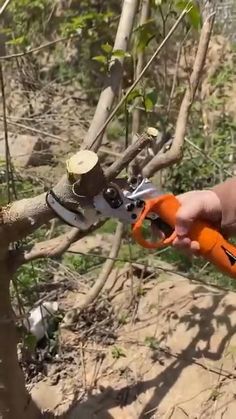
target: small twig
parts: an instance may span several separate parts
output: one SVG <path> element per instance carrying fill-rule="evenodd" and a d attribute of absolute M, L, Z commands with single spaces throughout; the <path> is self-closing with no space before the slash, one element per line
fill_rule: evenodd
<path fill-rule="evenodd" d="M 116 114 L 117 112 L 120 108 L 126 101 L 131 92 L 132 92 L 144 75 L 154 60 L 158 55 L 177 28 L 185 16 L 191 9 L 192 8 L 186 9 L 188 8 L 185 8 L 165 38 L 158 47 L 152 56 L 139 75 L 131 86 L 127 91 L 120 101 L 116 106 L 98 132 L 91 144 L 89 146 L 90 150 L 92 148 L 98 139 L 103 133 L 107 126 Z"/>
<path fill-rule="evenodd" d="M 63 138 L 64 137 L 59 136 L 43 131 L 39 129 L 33 128 L 29 126 L 9 120 L 9 118 L 7 118 L 7 120 L 8 124 L 19 127 L 20 128 L 45 136 L 52 138 L 56 140 L 64 142 L 68 142 L 68 140 Z M 0 120 L 3 120 L 2 116 L 1 118 L 0 116 Z"/>
<path fill-rule="evenodd" d="M 2 61 L 9 60 L 21 57 L 37 52 L 41 50 L 52 46 L 58 43 L 62 42 L 81 36 L 80 34 L 73 34 L 75 35 L 66 36 L 44 44 L 34 48 L 30 49 L 27 51 L 17 53 L 13 54 L 6 55 L 4 56 L 0 56 L 0 60 Z M 0 9 L 0 13 L 1 15 L 1 11 Z M 7 1 L 9 2 L 11 0 Z"/>
<path fill-rule="evenodd" d="M 144 267 L 145 268 L 149 268 L 158 270 L 169 273 L 170 274 L 174 274 L 183 278 L 185 278 L 192 281 L 193 282 L 197 282 L 202 284 L 206 286 L 212 287 L 218 290 L 220 290 L 226 292 L 230 291 L 231 292 L 236 293 L 236 291 L 235 291 L 223 286 L 214 284 L 213 283 L 209 283 L 204 280 L 202 280 L 198 277 L 194 276 L 191 277 L 183 272 L 175 270 L 173 265 L 173 269 L 165 268 L 163 266 L 155 265 L 154 266 L 146 263 L 143 263 L 140 261 L 145 259 L 145 257 L 140 259 L 138 263 Z M 85 255 L 96 256 L 98 255 L 96 254 L 91 252 L 85 253 L 76 251 L 76 252 L 71 250 L 67 250 L 68 253 Z M 130 263 L 130 259 L 121 258 L 115 257 L 114 260 L 118 262 L 128 263 L 129 264 Z M 99 255 L 100 258 L 108 259 L 112 259 L 110 256 L 107 256 Z M 159 255 L 162 251 L 157 252 L 152 255 L 158 257 Z M 136 262 L 135 261 L 131 263 L 135 266 Z"/>
<path fill-rule="evenodd" d="M 0 14 L 1 16 L 9 4 L 11 0 L 6 0 L 4 4 L 2 6 L 0 10 Z"/>
<path fill-rule="evenodd" d="M 190 31 L 189 29 L 183 40 L 182 39 L 178 48 L 176 61 L 174 75 L 171 90 L 168 103 L 167 110 L 167 115 L 169 116 L 171 105 L 171 104 L 174 94 L 176 87 L 178 75 L 179 66 L 180 62 L 181 54 L 184 42 L 185 42 Z"/>
<path fill-rule="evenodd" d="M 93 390 L 93 389 L 96 385 L 98 374 L 101 368 L 102 364 L 104 360 L 104 356 L 102 355 L 105 353 L 101 353 L 100 356 L 96 357 L 96 361 L 95 363 L 93 375 L 91 379 L 91 382 L 89 386 L 90 391 Z"/>
<path fill-rule="evenodd" d="M 51 225 L 48 235 L 49 240 L 51 239 L 56 225 L 56 219 L 53 219 L 51 223 Z"/>
<path fill-rule="evenodd" d="M 190 140 L 187 138 L 185 138 L 185 142 L 189 144 L 189 145 L 200 153 L 203 157 L 209 161 L 210 161 L 217 167 L 225 173 L 226 175 L 231 176 L 233 175 L 233 173 L 228 171 L 227 169 L 223 168 L 221 164 L 216 161 L 216 160 L 211 157 L 204 151 Z"/>
<path fill-rule="evenodd" d="M 84 357 L 84 350 L 82 342 L 80 342 L 80 355 L 81 361 L 83 372 L 83 385 L 85 391 L 87 387 L 87 385 L 86 370 L 85 366 Z"/>
<path fill-rule="evenodd" d="M 17 303 L 18 303 L 18 307 L 20 315 L 20 316 L 17 318 L 21 320 L 21 325 L 24 326 L 23 319 L 27 319 L 26 320 L 28 324 L 29 329 L 30 327 L 30 325 L 28 317 L 24 307 L 24 305 L 22 301 L 18 287 L 17 279 L 16 281 L 15 279 L 12 281 L 13 285 L 16 295 Z"/>
<path fill-rule="evenodd" d="M 68 139 L 65 138 L 61 136 L 55 135 L 50 133 L 27 125 L 12 121 L 12 117 L 7 117 L 7 123 L 10 125 L 16 126 L 23 129 L 27 131 L 30 131 L 53 139 L 60 142 L 67 142 L 68 144 Z M 113 157 L 118 158 L 122 156 L 122 154 L 117 152 L 115 152 L 108 148 L 104 146 L 101 146 L 98 151 L 98 153 L 101 153 L 113 156 Z M 0 116 L 0 120 L 4 120 L 4 118 Z M 30 121 L 33 118 L 29 118 Z"/>
<path fill-rule="evenodd" d="M 8 202 L 9 204 L 11 200 L 10 185 L 10 154 L 8 138 L 8 129 L 7 125 L 6 108 L 5 90 L 4 85 L 4 81 L 3 74 L 2 65 L 0 62 L 0 76 L 1 92 L 2 98 L 3 118 L 4 132 L 5 146 L 5 150 L 6 170 L 6 174 L 7 192 Z"/>

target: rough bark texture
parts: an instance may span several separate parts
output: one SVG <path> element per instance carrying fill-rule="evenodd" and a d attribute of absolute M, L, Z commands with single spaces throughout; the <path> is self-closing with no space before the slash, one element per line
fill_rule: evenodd
<path fill-rule="evenodd" d="M 1 274 L 0 279 L 0 334 L 1 338 L 0 349 L 0 419 L 37 419 L 41 417 L 41 414 L 29 397 L 25 387 L 24 377 L 18 362 L 16 349 L 17 343 L 17 338 L 10 298 L 9 285 L 11 274 L 6 262 L 0 263 L 0 270 Z"/>
<path fill-rule="evenodd" d="M 76 190 L 77 196 L 73 192 L 72 185 L 65 174 L 53 189 L 56 194 L 64 206 L 70 209 L 75 210 L 84 205 L 105 186 L 107 180 L 110 180 L 118 175 L 141 150 L 153 140 L 148 134 L 144 134 L 137 139 L 136 143 L 129 146 L 124 155 L 108 168 L 104 174 L 98 162 L 95 167 L 82 175 Z M 0 260 L 1 258 L 1 248 L 7 247 L 9 243 L 20 240 L 55 217 L 54 212 L 46 205 L 46 193 L 39 196 L 14 202 L 8 206 L 0 209 Z M 83 150 L 80 154 L 83 155 Z"/>

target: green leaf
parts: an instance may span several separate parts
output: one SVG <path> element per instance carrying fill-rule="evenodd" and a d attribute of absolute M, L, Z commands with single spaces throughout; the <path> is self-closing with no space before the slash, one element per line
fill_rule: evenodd
<path fill-rule="evenodd" d="M 145 343 L 149 348 L 153 350 L 157 350 L 159 347 L 159 343 L 157 339 L 153 336 L 147 336 L 145 339 Z"/>
<path fill-rule="evenodd" d="M 119 58 L 130 57 L 131 55 L 130 53 L 126 52 L 125 51 L 121 49 L 116 49 L 118 50 L 114 50 L 112 54 L 112 57 Z"/>
<path fill-rule="evenodd" d="M 138 97 L 142 97 L 143 96 L 141 90 L 137 89 L 134 89 L 129 95 L 127 99 L 128 102 L 130 102 L 134 100 Z"/>
<path fill-rule="evenodd" d="M 98 62 L 103 64 L 107 64 L 107 58 L 103 55 L 100 55 L 92 57 L 92 59 Z"/>
<path fill-rule="evenodd" d="M 155 4 L 156 6 L 160 6 L 162 4 L 162 0 L 155 0 Z"/>
<path fill-rule="evenodd" d="M 140 25 L 133 31 L 136 32 L 136 45 L 137 51 L 143 51 L 147 46 L 153 38 L 155 38 L 157 32 L 156 24 L 154 19 L 149 19 L 142 25 Z"/>
<path fill-rule="evenodd" d="M 21 37 L 14 38 L 11 40 L 5 43 L 8 45 L 15 45 L 15 46 L 19 45 L 23 45 L 27 40 L 25 36 L 19 36 Z"/>
<path fill-rule="evenodd" d="M 112 46 L 107 42 L 106 44 L 102 44 L 101 46 L 102 50 L 108 54 L 110 54 L 112 51 Z"/>
<path fill-rule="evenodd" d="M 126 357 L 126 355 L 122 348 L 115 346 L 111 349 L 113 350 L 111 351 L 113 359 L 119 359 L 121 357 Z"/>
<path fill-rule="evenodd" d="M 33 334 L 29 333 L 25 336 L 24 342 L 24 346 L 28 349 L 32 351 L 34 350 L 37 344 L 37 340 L 35 336 Z"/>
<path fill-rule="evenodd" d="M 202 20 L 200 10 L 196 2 L 197 1 L 191 0 L 177 0 L 175 4 L 178 9 L 182 11 L 186 8 L 190 9 L 188 13 L 187 14 L 189 22 L 195 29 L 199 29 L 199 28 L 202 24 Z"/>
<path fill-rule="evenodd" d="M 152 111 L 153 109 L 153 104 L 150 98 L 149 97 L 145 97 L 144 102 L 144 104 L 146 111 Z"/>
<path fill-rule="evenodd" d="M 151 90 L 145 94 L 144 100 L 144 104 L 146 111 L 152 111 L 157 101 L 157 90 L 155 89 L 153 89 Z"/>

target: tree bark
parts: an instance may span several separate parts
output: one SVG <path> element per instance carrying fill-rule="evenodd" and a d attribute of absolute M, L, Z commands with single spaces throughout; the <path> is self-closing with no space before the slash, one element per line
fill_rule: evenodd
<path fill-rule="evenodd" d="M 101 93 L 93 119 L 84 142 L 84 147 L 97 151 L 101 144 L 104 132 L 102 132 L 98 137 L 98 132 L 108 118 L 114 101 L 118 94 L 122 78 L 124 57 L 113 59 L 110 68 L 109 76 L 107 81 L 107 85 Z M 113 50 L 120 50 L 127 51 L 130 37 L 133 28 L 133 24 L 137 8 L 138 2 L 137 0 L 124 0 L 120 19 Z"/>
<path fill-rule="evenodd" d="M 37 419 L 41 417 L 39 409 L 35 406 L 26 389 L 23 373 L 19 365 L 17 355 L 17 335 L 11 306 L 9 286 L 11 278 L 11 271 L 5 260 L 0 263 L 0 270 L 1 274 L 0 281 L 0 334 L 1 338 L 0 347 L 0 419 Z"/>

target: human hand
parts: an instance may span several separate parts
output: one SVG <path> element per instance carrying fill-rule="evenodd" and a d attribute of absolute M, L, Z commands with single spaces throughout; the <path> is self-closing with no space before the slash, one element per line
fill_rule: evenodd
<path fill-rule="evenodd" d="M 177 196 L 177 198 L 181 204 L 181 206 L 178 211 L 176 215 L 176 220 L 175 231 L 177 236 L 173 242 L 173 247 L 184 250 L 188 253 L 197 254 L 200 248 L 198 241 L 193 241 L 188 237 L 188 233 L 194 221 L 201 219 L 213 223 L 219 223 L 221 219 L 222 213 L 221 205 L 220 200 L 214 191 L 206 190 L 200 191 L 191 191 Z"/>

